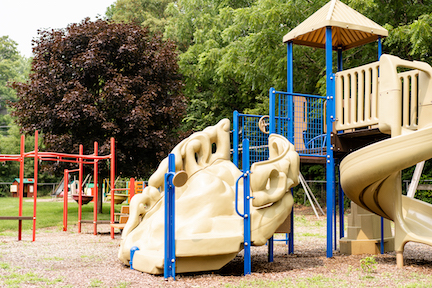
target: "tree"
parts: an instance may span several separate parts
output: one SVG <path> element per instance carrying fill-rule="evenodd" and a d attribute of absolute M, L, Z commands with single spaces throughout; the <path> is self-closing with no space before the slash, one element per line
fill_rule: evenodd
<path fill-rule="evenodd" d="M 167 6 L 167 12 L 169 16 L 165 36 L 176 41 L 181 52 L 179 65 L 182 73 L 185 77 L 185 94 L 189 100 L 189 104 L 184 124 L 185 129 L 201 129 L 225 117 L 231 118 L 233 110 L 263 114 L 268 114 L 268 90 L 272 86 L 279 90 L 286 90 L 286 48 L 282 41 L 283 36 L 318 9 L 326 1 L 316 1 L 312 4 L 306 1 L 259 0 L 255 1 L 240 1 L 180 0 Z M 300 48 L 295 50 L 297 62 L 296 87 L 306 88 L 303 92 L 316 93 L 316 83 L 323 73 L 324 55 L 314 49 Z"/>
<path fill-rule="evenodd" d="M 17 49 L 17 43 L 15 42 L 7 36 L 2 36 L 0 39 L 0 109 L 5 109 L 7 101 L 16 101 L 16 95 L 15 91 L 8 86 L 8 82 L 15 81 L 25 81 L 29 71 L 29 60 L 24 57 L 20 55 Z"/>
<path fill-rule="evenodd" d="M 87 19 L 80 23 L 70 25 L 65 29 L 41 31 L 33 49 L 34 57 L 31 70 L 30 79 L 27 83 L 13 83 L 13 87 L 17 92 L 19 101 L 11 104 L 14 108 L 13 115 L 24 132 L 33 133 L 34 129 L 42 131 L 46 150 L 68 153 L 78 153 L 78 145 L 83 143 L 86 153 L 93 153 L 93 143 L 98 140 L 100 147 L 99 154 L 109 154 L 109 138 L 114 137 L 116 141 L 117 170 L 127 176 L 144 177 L 150 174 L 171 147 L 178 142 L 176 131 L 185 110 L 184 98 L 181 93 L 182 83 L 178 70 L 175 46 L 171 41 L 163 41 L 160 35 L 150 36 L 147 30 L 132 24 L 114 23 L 100 19 L 93 22 Z"/>
<path fill-rule="evenodd" d="M 148 27 L 149 31 L 153 33 L 158 32 L 163 32 L 166 24 L 165 10 L 168 4 L 174 2 L 173 0 L 118 0 L 109 7 L 106 14 L 109 19 L 120 22 L 131 23 Z"/>

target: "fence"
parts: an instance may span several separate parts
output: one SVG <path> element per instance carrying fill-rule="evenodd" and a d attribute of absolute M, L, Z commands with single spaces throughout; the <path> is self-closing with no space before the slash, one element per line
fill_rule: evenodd
<path fill-rule="evenodd" d="M 294 144 L 296 150 L 300 156 L 311 156 L 324 157 L 326 153 L 326 132 L 324 128 L 325 124 L 324 118 L 325 116 L 325 101 L 326 97 L 322 96 L 297 93 L 280 92 L 270 88 L 270 119 L 274 119 L 274 124 L 270 125 L 275 133 L 285 136 L 290 142 Z"/>
<path fill-rule="evenodd" d="M 43 188 L 42 189 L 41 188 L 42 192 L 38 193 L 39 196 L 44 196 L 49 195 L 54 193 L 55 189 L 59 183 L 37 183 L 37 186 L 40 187 L 47 187 L 47 189 Z M 9 196 L 10 194 L 10 187 L 12 183 L 13 182 L 0 182 L 0 195 L 5 196 Z M 46 193 L 46 194 L 43 192 L 45 189 Z M 52 187 L 52 189 L 49 187 L 50 186 Z"/>

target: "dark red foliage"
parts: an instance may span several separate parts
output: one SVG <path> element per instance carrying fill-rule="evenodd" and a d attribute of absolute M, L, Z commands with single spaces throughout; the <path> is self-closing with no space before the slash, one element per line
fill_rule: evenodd
<path fill-rule="evenodd" d="M 11 105 L 15 108 L 13 114 L 24 132 L 42 131 L 47 150 L 70 153 L 78 152 L 78 144 L 83 144 L 88 153 L 93 153 L 93 142 L 98 140 L 100 147 L 99 154 L 109 154 L 109 137 L 115 137 L 117 144 L 117 153 L 118 171 L 131 176 L 143 176 L 149 173 L 174 145 L 178 140 L 175 131 L 181 121 L 185 108 L 185 102 L 181 90 L 183 84 L 178 73 L 177 58 L 174 44 L 169 41 L 163 41 L 159 35 L 151 36 L 145 29 L 131 24 L 113 23 L 102 20 L 91 21 L 87 19 L 81 23 L 70 25 L 65 29 L 59 30 L 41 31 L 33 49 L 34 57 L 29 83 L 14 83 L 13 87 L 17 92 L 20 101 Z"/>

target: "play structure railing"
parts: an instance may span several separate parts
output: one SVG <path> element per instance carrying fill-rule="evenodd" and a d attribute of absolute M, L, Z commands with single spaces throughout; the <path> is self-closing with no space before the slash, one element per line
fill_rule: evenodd
<path fill-rule="evenodd" d="M 401 81 L 402 89 L 402 127 L 415 130 L 418 124 L 418 99 L 419 93 L 418 89 L 419 85 L 419 70 L 411 70 L 404 72 L 398 73 L 398 76 Z"/>
<path fill-rule="evenodd" d="M 250 163 L 267 160 L 269 156 L 268 147 L 268 135 L 271 131 L 284 136 L 294 144 L 300 156 L 313 156 L 324 157 L 326 153 L 326 135 L 324 127 L 324 109 L 326 97 L 314 95 L 276 91 L 272 88 L 270 91 L 270 102 L 272 106 L 270 116 L 244 114 L 234 111 L 233 118 L 233 162 L 239 167 L 240 156 L 243 149 L 241 145 L 243 139 L 249 139 L 250 143 Z"/>
<path fill-rule="evenodd" d="M 357 128 L 370 126 L 378 124 L 378 77 L 379 61 L 369 64 L 336 73 L 336 130 L 338 131 Z"/>
<path fill-rule="evenodd" d="M 336 116 L 335 127 L 336 131 L 340 131 L 366 127 L 372 127 L 378 124 L 379 120 L 378 105 L 378 92 L 379 62 L 375 62 L 369 64 L 336 73 Z M 402 115 L 403 127 L 410 129 L 415 129 L 417 122 L 418 80 L 419 70 L 412 70 L 404 72 L 398 73 L 402 89 L 402 96 L 403 100 L 402 109 Z"/>
<path fill-rule="evenodd" d="M 270 131 L 282 135 L 288 139 L 295 147 L 300 156 L 313 156 L 324 157 L 326 153 L 326 135 L 324 127 L 325 123 L 324 119 L 325 103 L 326 97 L 322 96 L 289 92 L 285 92 L 277 91 L 272 87 L 269 92 L 270 102 Z"/>
<path fill-rule="evenodd" d="M 234 110 L 233 121 L 233 163 L 239 168 L 239 160 L 241 160 L 240 155 L 242 155 L 243 147 L 241 143 L 245 139 L 249 139 L 249 162 L 252 164 L 256 162 L 261 161 L 267 160 L 269 156 L 268 143 L 268 134 L 260 130 L 259 125 L 260 119 L 266 116 L 259 115 L 241 114 Z"/>

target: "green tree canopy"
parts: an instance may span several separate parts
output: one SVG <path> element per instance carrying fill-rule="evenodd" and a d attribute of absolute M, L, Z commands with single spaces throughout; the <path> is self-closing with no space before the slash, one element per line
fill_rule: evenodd
<path fill-rule="evenodd" d="M 17 43 L 11 39 L 7 36 L 2 36 L 0 39 L 0 108 L 5 109 L 7 101 L 16 101 L 16 94 L 14 90 L 8 86 L 8 82 L 15 81 L 25 81 L 28 75 L 30 65 L 29 64 L 29 60 L 24 57 L 20 55 L 17 49 Z"/>
<path fill-rule="evenodd" d="M 286 90 L 286 48 L 282 41 L 283 36 L 324 5 L 328 0 L 311 1 L 303 0 L 288 1 L 278 0 L 243 0 L 239 1 L 223 0 L 178 0 L 168 3 L 163 15 L 164 27 L 164 36 L 175 41 L 180 52 L 179 64 L 181 72 L 185 77 L 184 93 L 189 100 L 187 114 L 183 123 L 183 129 L 199 129 L 217 122 L 220 118 L 230 117 L 233 110 L 262 114 L 267 112 L 268 89 L 272 86 L 279 90 Z M 372 20 L 390 30 L 390 35 L 384 42 L 384 52 L 394 54 L 408 59 L 418 57 L 428 61 L 430 42 L 429 20 L 432 9 L 432 1 L 428 0 L 342 0 L 347 4 Z M 297 46 L 294 50 L 294 89 L 298 92 L 317 94 L 325 93 L 325 56 L 323 50 Z M 373 43 L 344 52 L 344 69 L 369 63 L 377 60 L 377 45 Z M 120 9 L 116 10 L 116 17 L 125 21 L 133 21 L 130 11 L 134 11 L 133 16 L 152 12 L 152 5 L 139 6 L 140 0 L 117 0 L 117 5 L 129 3 L 130 7 L 129 12 Z"/>
<path fill-rule="evenodd" d="M 109 154 L 109 137 L 116 137 L 117 168 L 127 176 L 143 177 L 149 174 L 177 141 L 175 130 L 181 121 L 185 107 L 184 98 L 181 92 L 182 82 L 178 72 L 177 57 L 174 44 L 169 41 L 163 41 L 159 35 L 150 36 L 146 30 L 133 24 L 116 23 L 100 20 L 93 22 L 87 19 L 78 24 L 72 24 L 65 29 L 40 31 L 33 50 L 34 58 L 31 69 L 30 80 L 26 83 L 13 83 L 19 100 L 12 104 L 17 121 L 23 132 L 42 131 L 47 150 L 69 153 L 78 153 L 78 144 L 83 144 L 87 154 L 93 152 L 93 142 L 98 140 L 100 147 L 100 154 Z"/>
<path fill-rule="evenodd" d="M 106 14 L 111 19 L 115 21 L 131 23 L 145 27 L 148 27 L 149 31 L 153 32 L 163 32 L 165 28 L 166 23 L 165 10 L 168 4 L 174 2 L 173 0 L 118 0 L 109 7 Z"/>

